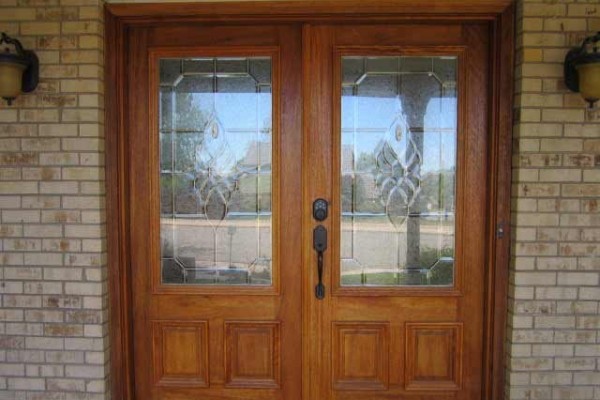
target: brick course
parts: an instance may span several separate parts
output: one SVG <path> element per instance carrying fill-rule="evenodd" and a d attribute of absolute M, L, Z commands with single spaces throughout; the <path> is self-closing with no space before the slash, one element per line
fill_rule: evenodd
<path fill-rule="evenodd" d="M 513 201 L 513 236 L 509 322 L 507 341 L 507 400 L 600 399 L 600 337 L 598 328 L 600 292 L 600 245 L 599 186 L 600 150 L 597 144 L 600 137 L 599 110 L 588 111 L 579 95 L 568 92 L 562 79 L 562 64 L 569 47 L 578 45 L 583 38 L 597 30 L 600 20 L 600 2 L 584 0 L 520 0 L 518 4 L 516 104 L 518 118 L 514 126 Z"/>
<path fill-rule="evenodd" d="M 0 30 L 19 38 L 25 47 L 34 49 L 41 59 L 40 84 L 35 93 L 19 97 L 13 106 L 0 105 L 0 276 L 0 399 L 21 400 L 47 399 L 74 400 L 103 400 L 107 398 L 108 366 L 107 347 L 106 272 L 104 199 L 103 62 L 103 2 L 94 0 L 0 0 Z"/>

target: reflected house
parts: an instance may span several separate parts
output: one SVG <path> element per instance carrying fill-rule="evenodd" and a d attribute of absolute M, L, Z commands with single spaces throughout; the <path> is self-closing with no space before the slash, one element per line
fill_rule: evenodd
<path fill-rule="evenodd" d="M 364 171 L 364 167 L 358 169 L 356 164 L 360 162 L 360 157 L 356 157 L 353 145 L 342 145 L 341 165 L 342 175 L 342 208 L 344 215 L 360 212 L 372 212 L 377 211 L 383 214 L 384 210 L 380 204 L 380 197 L 378 193 L 375 176 L 370 172 Z M 361 156 L 366 156 L 362 152 Z"/>
<path fill-rule="evenodd" d="M 355 160 L 354 153 L 354 149 L 352 145 L 342 145 L 342 163 L 341 167 L 343 172 L 346 173 L 349 171 L 353 171 L 354 169 L 354 164 Z"/>
<path fill-rule="evenodd" d="M 229 209 L 229 214 L 233 216 L 246 217 L 261 215 L 270 219 L 271 203 L 271 174 L 272 146 L 271 142 L 259 141 L 251 141 L 248 145 L 244 154 L 243 158 L 238 161 L 236 167 L 238 176 L 237 185 L 237 189 L 232 196 L 232 202 Z"/>
<path fill-rule="evenodd" d="M 272 143 L 264 141 L 251 141 L 247 148 L 244 156 L 238 163 L 239 167 L 243 169 L 253 169 L 259 166 L 261 171 L 271 171 L 272 149 Z"/>

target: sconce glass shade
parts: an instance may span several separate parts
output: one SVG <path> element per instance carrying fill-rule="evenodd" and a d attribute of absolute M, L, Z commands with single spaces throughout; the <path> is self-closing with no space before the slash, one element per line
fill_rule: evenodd
<path fill-rule="evenodd" d="M 8 99 L 13 99 L 21 94 L 23 74 L 27 67 L 26 65 L 21 63 L 2 60 L 0 60 L 0 97 Z"/>
<path fill-rule="evenodd" d="M 600 60 L 595 63 L 581 64 L 576 67 L 579 75 L 579 87 L 580 93 L 585 100 L 592 103 L 600 100 Z"/>

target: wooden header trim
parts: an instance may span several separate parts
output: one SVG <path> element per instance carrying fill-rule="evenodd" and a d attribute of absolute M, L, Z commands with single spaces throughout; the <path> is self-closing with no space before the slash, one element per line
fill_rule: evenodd
<path fill-rule="evenodd" d="M 108 11 L 114 16 L 129 19 L 142 20 L 147 18 L 163 20 L 174 20 L 200 18 L 209 18 L 219 21 L 235 19 L 244 19 L 261 17 L 267 19 L 279 18 L 290 19 L 321 19 L 331 17 L 351 16 L 372 17 L 408 17 L 417 15 L 426 16 L 448 16 L 459 15 L 464 16 L 495 17 L 512 5 L 514 0 L 430 0 L 426 1 L 404 0 L 379 0 L 375 1 L 355 0 L 288 1 L 247 1 L 225 2 L 179 3 L 106 4 Z"/>

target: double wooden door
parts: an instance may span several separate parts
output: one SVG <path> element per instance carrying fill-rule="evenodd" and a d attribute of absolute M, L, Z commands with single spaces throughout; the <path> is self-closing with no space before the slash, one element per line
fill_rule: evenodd
<path fill-rule="evenodd" d="M 135 392 L 136 399 L 279 399 L 284 400 L 481 399 L 484 336 L 484 287 L 487 221 L 485 209 L 488 180 L 489 40 L 486 24 L 437 23 L 390 24 L 170 25 L 132 27 L 128 39 L 128 86 L 127 151 L 133 313 Z M 323 291 L 318 289 L 320 263 Z"/>

